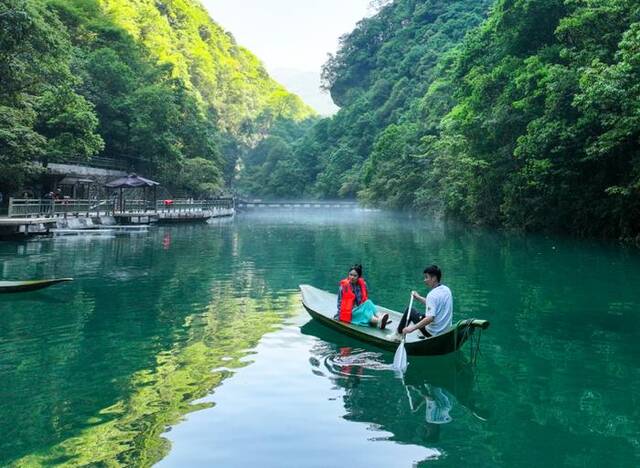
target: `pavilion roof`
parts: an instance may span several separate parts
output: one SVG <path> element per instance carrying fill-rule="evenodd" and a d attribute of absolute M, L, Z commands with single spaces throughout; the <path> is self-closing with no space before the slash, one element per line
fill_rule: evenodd
<path fill-rule="evenodd" d="M 105 184 L 106 187 L 113 188 L 131 188 L 150 187 L 160 185 L 159 182 L 153 181 L 137 175 L 135 174 L 129 174 L 128 176 L 117 179 L 109 182 Z"/>

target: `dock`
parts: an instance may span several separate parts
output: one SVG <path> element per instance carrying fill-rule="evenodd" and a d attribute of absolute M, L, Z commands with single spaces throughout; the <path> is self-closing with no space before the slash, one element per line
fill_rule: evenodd
<path fill-rule="evenodd" d="M 51 229 L 51 233 L 55 236 L 63 236 L 76 235 L 74 236 L 83 235 L 115 235 L 116 231 L 115 229 L 72 229 L 57 228 Z"/>
<path fill-rule="evenodd" d="M 114 200 L 46 199 L 22 199 L 10 198 L 8 216 L 0 218 L 0 239 L 9 239 L 51 234 L 60 235 L 77 235 L 90 232 L 108 234 L 107 230 L 115 231 L 119 234 L 140 232 L 151 224 L 162 223 L 182 223 L 205 222 L 212 218 L 233 216 L 235 212 L 235 201 L 232 197 L 206 200 L 165 200 L 154 202 L 139 200 L 127 200 L 120 209 Z"/>
<path fill-rule="evenodd" d="M 20 218 L 0 217 L 0 238 L 23 238 L 38 235 L 44 235 L 49 234 L 50 228 L 55 226 L 57 221 L 54 218 L 38 216 L 39 217 Z"/>

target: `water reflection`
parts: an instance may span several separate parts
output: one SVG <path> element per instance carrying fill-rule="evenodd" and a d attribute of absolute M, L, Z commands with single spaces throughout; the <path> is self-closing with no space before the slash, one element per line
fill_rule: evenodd
<path fill-rule="evenodd" d="M 344 402 L 346 387 L 354 386 L 366 393 L 369 383 L 379 378 L 395 380 L 378 353 L 355 349 L 351 351 L 331 347 L 316 337 L 300 333 L 300 324 L 309 320 L 299 305 L 298 314 L 284 328 L 264 336 L 256 348 L 250 365 L 240 370 L 203 400 L 215 406 L 190 415 L 186 421 L 172 428 L 166 435 L 173 445 L 172 450 L 159 466 L 172 467 L 197 467 L 222 466 L 226 468 L 255 466 L 279 468 L 322 468 L 348 465 L 353 468 L 411 467 L 423 460 L 434 460 L 441 455 L 441 451 L 418 444 L 395 443 L 392 433 L 385 431 L 369 420 L 350 420 L 345 414 Z M 342 384 L 336 385 L 333 378 L 339 379 Z M 319 353 L 324 348 L 328 354 Z"/>
<path fill-rule="evenodd" d="M 183 325 L 184 332 L 171 347 L 158 353 L 152 366 L 133 373 L 124 384 L 129 390 L 117 400 L 101 408 L 96 414 L 76 425 L 77 434 L 49 448 L 46 454 L 32 454 L 17 461 L 15 466 L 39 466 L 65 462 L 72 466 L 84 466 L 97 463 L 118 466 L 149 466 L 158 461 L 169 452 L 169 444 L 161 435 L 167 426 L 176 422 L 187 413 L 210 407 L 210 403 L 193 401 L 204 396 L 240 368 L 248 364 L 245 359 L 261 336 L 271 330 L 281 322 L 282 316 L 292 310 L 294 298 L 284 297 L 275 299 L 249 300 L 233 298 L 227 288 L 200 313 L 187 316 Z M 81 350 L 66 349 L 66 359 L 81 359 Z"/>
<path fill-rule="evenodd" d="M 253 213 L 213 225 L 162 227 L 134 237 L 53 239 L 0 243 L 0 272 L 2 279 L 34 277 L 76 277 L 68 286 L 0 299 L 0 466 L 21 460 L 54 464 L 68 456 L 87 464 L 118 460 L 123 465 L 151 463 L 166 452 L 159 433 L 193 408 L 189 402 L 215 389 L 216 406 L 198 413 L 204 422 L 186 439 L 200 442 L 171 452 L 212 456 L 201 465 L 231 466 L 240 452 L 252 461 L 239 466 L 336 466 L 335 452 L 349 458 L 357 445 L 355 467 L 402 466 L 440 454 L 436 466 L 640 466 L 639 401 L 632 389 L 640 387 L 639 356 L 640 256 L 637 251 L 578 241 L 456 229 L 386 213 L 297 212 L 293 213 Z M 364 259 L 373 301 L 394 309 L 406 307 L 406 292 L 420 285 L 422 267 L 432 261 L 445 266 L 445 280 L 454 290 L 455 319 L 479 316 L 493 321 L 482 342 L 480 363 L 471 372 L 462 364 L 431 358 L 413 360 L 403 382 L 388 369 L 392 356 L 310 324 L 270 337 L 250 353 L 255 362 L 232 375 L 211 373 L 211 368 L 229 368 L 267 332 L 298 305 L 297 284 L 308 283 L 332 292 L 346 264 Z M 537 452 L 541 446 L 546 450 L 527 464 L 521 454 Z M 243 453 L 258 440 L 263 450 Z M 331 438 L 332 452 L 317 442 Z"/>
<path fill-rule="evenodd" d="M 364 349 L 362 344 L 312 321 L 300 328 L 303 334 L 321 338 L 311 349 L 310 365 L 312 374 L 328 379 L 338 388 L 344 390 L 342 398 L 346 413 L 343 418 L 350 421 L 368 423 L 371 428 L 381 433 L 379 440 L 392 440 L 399 443 L 421 445 L 443 454 L 450 444 L 442 443 L 447 436 L 446 426 L 472 417 L 478 424 L 486 420 L 485 412 L 477 408 L 478 391 L 475 387 L 474 368 L 464 354 L 460 352 L 445 356 L 412 358 L 406 373 L 401 378 L 391 369 L 392 354 Z"/>

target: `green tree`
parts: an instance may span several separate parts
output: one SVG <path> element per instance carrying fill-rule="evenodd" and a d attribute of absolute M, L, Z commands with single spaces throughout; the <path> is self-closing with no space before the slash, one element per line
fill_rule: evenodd
<path fill-rule="evenodd" d="M 43 155 L 43 160 L 48 162 L 83 159 L 88 159 L 102 149 L 104 144 L 102 138 L 95 132 L 98 126 L 98 119 L 91 104 L 82 97 L 73 91 L 69 85 L 64 85 L 48 90 L 41 96 L 36 107 L 38 116 L 35 129 L 48 140 Z"/>
<path fill-rule="evenodd" d="M 162 175 L 164 180 L 170 180 L 178 171 L 183 158 L 182 145 L 177 133 L 177 130 L 181 124 L 179 107 L 176 105 L 174 93 L 161 84 L 155 84 L 138 89 L 130 97 L 129 107 L 136 110 L 130 122 L 130 145 L 132 157 L 136 158 L 141 166 L 154 173 Z"/>
<path fill-rule="evenodd" d="M 132 168 L 163 181 L 170 188 L 180 188 L 176 178 L 186 159 L 201 158 L 211 162 L 220 170 L 227 184 L 233 183 L 238 162 L 255 143 L 269 136 L 272 129 L 282 119 L 297 123 L 314 114 L 309 107 L 270 78 L 256 57 L 236 44 L 233 37 L 212 21 L 204 7 L 195 1 L 151 2 L 144 0 L 7 0 L 0 3 L 0 111 L 0 162 L 3 166 L 0 189 L 5 192 L 19 187 L 27 176 L 38 169 L 37 161 L 86 160 L 95 154 L 125 161 Z M 211 184 L 218 186 L 217 174 L 207 171 L 213 178 Z"/>
<path fill-rule="evenodd" d="M 179 178 L 179 183 L 182 188 L 187 191 L 194 197 L 202 195 L 209 196 L 217 196 L 222 189 L 223 185 L 222 174 L 218 165 L 212 161 L 199 157 L 183 160 Z"/>
<path fill-rule="evenodd" d="M 492 1 L 429 1 L 399 0 L 384 5 L 377 15 L 360 21 L 355 30 L 341 38 L 341 47 L 337 54 L 329 59 L 323 69 L 323 85 L 342 108 L 318 133 L 319 141 L 311 142 L 307 139 L 299 144 L 313 147 L 317 152 L 311 160 L 317 161 L 317 182 L 314 186 L 317 195 L 327 197 L 360 195 L 365 201 L 390 206 L 413 207 L 415 191 L 419 189 L 420 177 L 410 177 L 402 182 L 399 191 L 386 189 L 400 185 L 394 177 L 405 174 L 410 165 L 416 172 L 422 166 L 406 162 L 419 155 L 407 156 L 417 147 L 415 139 L 427 132 L 422 128 L 438 126 L 434 117 L 424 118 L 432 110 L 425 105 L 424 98 L 435 81 L 440 80 L 440 91 L 446 87 L 441 84 L 450 82 L 440 77 L 447 53 L 463 40 L 466 33 L 481 22 Z M 406 148 L 398 141 L 397 154 L 384 156 L 388 161 L 383 164 L 378 161 L 382 155 L 376 155 L 375 146 L 380 139 L 386 140 L 390 135 L 384 135 L 388 126 L 410 126 L 406 133 L 417 134 L 406 142 Z M 342 165 L 342 159 L 331 158 L 338 148 L 346 148 L 355 153 L 352 168 L 335 168 L 333 164 Z M 442 99 L 450 109 L 452 97 L 449 93 L 446 99 Z M 367 185 L 375 181 L 376 187 Z"/>
<path fill-rule="evenodd" d="M 103 141 L 95 132 L 97 124 L 91 105 L 72 89 L 75 83 L 70 70 L 69 42 L 64 28 L 55 15 L 39 2 L 28 0 L 7 0 L 0 5 L 0 89 L 0 163 L 2 167 L 0 178 L 0 190 L 7 192 L 18 189 L 29 176 L 41 172 L 35 162 L 51 158 L 58 159 L 62 155 L 70 155 L 84 158 L 89 157 L 99 151 Z"/>

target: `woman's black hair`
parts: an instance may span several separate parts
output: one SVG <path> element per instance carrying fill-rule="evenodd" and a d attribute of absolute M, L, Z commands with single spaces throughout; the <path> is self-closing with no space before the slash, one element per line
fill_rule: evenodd
<path fill-rule="evenodd" d="M 349 268 L 348 272 L 355 270 L 358 275 L 358 277 L 362 277 L 363 273 L 362 265 L 360 264 L 354 264 Z"/>

